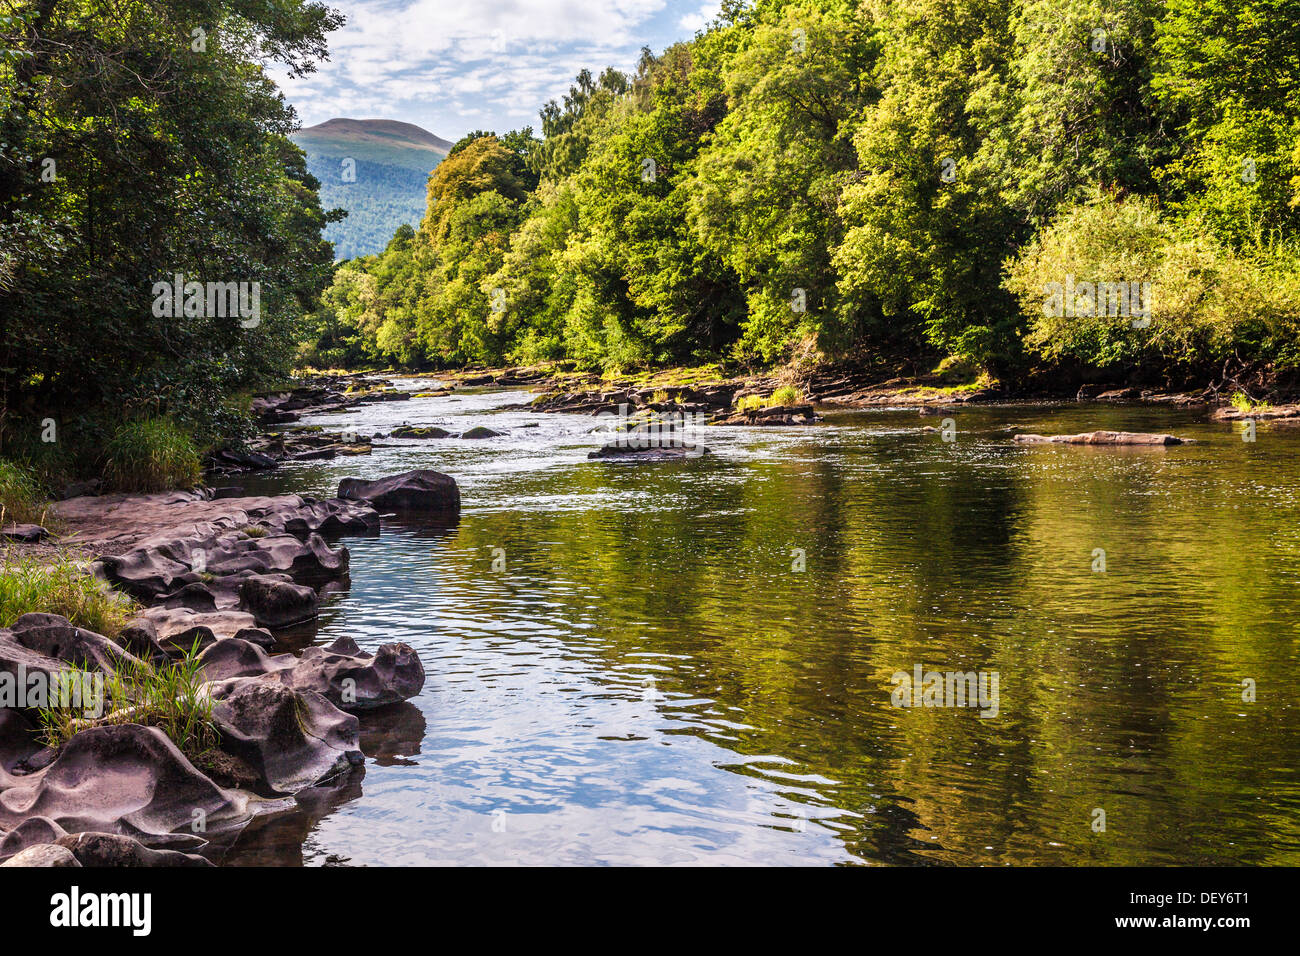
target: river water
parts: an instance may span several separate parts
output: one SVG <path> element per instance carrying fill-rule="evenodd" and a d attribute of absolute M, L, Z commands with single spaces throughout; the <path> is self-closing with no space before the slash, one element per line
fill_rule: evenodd
<path fill-rule="evenodd" d="M 463 516 L 453 529 L 386 524 L 379 537 L 349 538 L 351 584 L 324 602 L 317 642 L 348 634 L 366 648 L 401 640 L 417 648 L 429 676 L 423 694 L 406 705 L 362 718 L 365 768 L 341 785 L 302 796 L 302 809 L 254 824 L 226 856 L 226 862 L 322 865 L 491 864 L 1300 864 L 1300 591 L 1300 430 L 1260 429 L 1255 443 L 1193 411 L 1094 405 L 980 407 L 955 413 L 956 441 L 920 430 L 941 420 L 907 411 L 837 411 L 812 428 L 708 428 L 707 457 L 641 465 L 587 460 L 602 440 L 591 417 L 503 410 L 529 393 L 484 391 L 366 406 L 304 423 L 382 432 L 404 422 L 505 431 L 489 440 L 386 441 L 369 456 L 292 464 L 243 485 L 251 492 L 289 491 L 332 497 L 342 476 L 374 478 L 418 467 L 447 472 L 461 485 Z M 966 707 L 895 707 L 893 674 L 921 669 L 998 675 L 997 715 Z M 1103 428 L 1166 431 L 1197 440 L 1184 447 L 1131 449 L 1014 445 L 1007 426 L 1054 434 Z"/>

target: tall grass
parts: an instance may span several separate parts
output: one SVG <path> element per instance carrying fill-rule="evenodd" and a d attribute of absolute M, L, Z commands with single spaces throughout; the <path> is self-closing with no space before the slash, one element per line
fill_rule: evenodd
<path fill-rule="evenodd" d="M 67 555 L 61 555 L 48 562 L 31 557 L 20 557 L 0 551 L 0 626 L 7 626 L 23 614 L 38 612 L 59 614 L 77 626 L 110 637 L 120 632 L 136 608 L 130 599 L 111 590 Z"/>
<path fill-rule="evenodd" d="M 3 510 L 3 517 L 0 523 L 35 521 L 40 517 L 43 497 L 38 480 L 30 470 L 12 461 L 0 459 L 0 506 Z"/>
<path fill-rule="evenodd" d="M 217 744 L 217 732 L 212 719 L 213 701 L 203 688 L 206 678 L 199 662 L 198 641 L 179 661 L 155 665 L 140 660 L 123 662 L 115 674 L 107 675 L 104 684 L 103 716 L 88 720 L 81 709 L 50 707 L 39 712 L 43 742 L 54 749 L 60 748 L 77 733 L 89 727 L 131 723 L 159 728 L 191 759 L 202 757 Z"/>
<path fill-rule="evenodd" d="M 194 487 L 200 481 L 201 468 L 194 443 L 188 434 L 168 418 L 154 418 L 128 422 L 119 426 L 105 447 L 104 479 L 110 487 L 121 491 L 152 492 Z"/>
<path fill-rule="evenodd" d="M 785 406 L 798 405 L 802 403 L 803 399 L 799 390 L 793 386 L 789 385 L 784 385 L 777 388 L 773 393 L 769 402 L 769 406 Z"/>

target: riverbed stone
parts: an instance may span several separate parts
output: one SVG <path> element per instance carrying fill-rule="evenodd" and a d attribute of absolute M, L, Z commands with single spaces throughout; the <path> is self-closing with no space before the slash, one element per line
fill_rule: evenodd
<path fill-rule="evenodd" d="M 0 866 L 7 867 L 24 867 L 28 868 L 45 867 L 51 868 L 62 867 L 82 867 L 81 863 L 68 848 L 56 844 L 46 843 L 29 847 L 8 858 Z"/>
<path fill-rule="evenodd" d="M 252 614 L 258 626 L 275 629 L 287 627 L 314 619 L 318 612 L 318 601 L 316 593 L 310 588 L 293 584 L 286 576 L 255 575 L 244 579 L 239 593 L 240 608 Z"/>
<path fill-rule="evenodd" d="M 339 484 L 337 496 L 341 499 L 366 501 L 377 508 L 387 510 L 458 515 L 460 508 L 460 493 L 455 480 L 447 475 L 427 469 L 418 469 L 372 481 L 355 478 L 344 478 Z"/>
<path fill-rule="evenodd" d="M 361 761 L 358 739 L 360 726 L 356 717 L 343 712 L 313 691 L 296 691 L 285 685 L 247 678 L 230 680 L 214 688 L 213 720 L 221 736 L 221 749 L 239 758 L 258 773 L 259 792 L 272 796 L 292 793 L 317 784 Z"/>
<path fill-rule="evenodd" d="M 1055 444 L 1155 446 L 1169 446 L 1187 444 L 1189 440 L 1166 434 L 1100 431 L 1079 434 L 1046 436 L 1037 434 L 1016 434 L 1013 441 L 1029 444 L 1051 443 Z"/>

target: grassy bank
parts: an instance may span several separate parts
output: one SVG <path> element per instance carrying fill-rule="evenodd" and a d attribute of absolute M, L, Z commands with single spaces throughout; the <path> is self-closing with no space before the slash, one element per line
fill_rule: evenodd
<path fill-rule="evenodd" d="M 0 554 L 0 626 L 8 626 L 24 614 L 40 612 L 61 615 L 77 626 L 110 637 L 118 635 L 136 608 L 131 599 L 110 590 L 71 555 L 61 553 L 50 561 L 6 551 Z"/>

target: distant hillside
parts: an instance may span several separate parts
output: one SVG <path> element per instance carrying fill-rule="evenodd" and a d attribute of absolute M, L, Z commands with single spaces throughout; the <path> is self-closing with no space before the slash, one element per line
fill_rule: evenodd
<path fill-rule="evenodd" d="M 360 120 L 336 118 L 293 134 L 292 138 L 307 154 L 308 170 L 320 180 L 322 204 L 326 208 L 343 207 L 350 213 L 342 223 L 331 224 L 324 235 L 335 244 L 336 258 L 350 258 L 382 251 L 400 224 L 418 225 L 425 210 L 427 174 L 446 156 L 452 144 L 415 125 L 391 120 Z"/>

